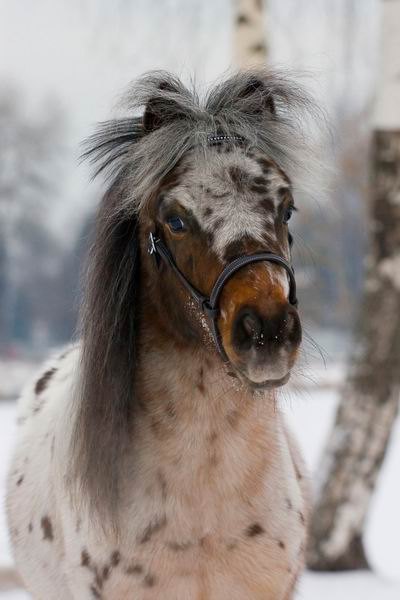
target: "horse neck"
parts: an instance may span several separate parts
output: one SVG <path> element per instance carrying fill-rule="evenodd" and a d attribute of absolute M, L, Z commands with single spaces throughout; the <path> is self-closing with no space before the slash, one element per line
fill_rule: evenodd
<path fill-rule="evenodd" d="M 255 394 L 233 377 L 213 348 L 206 346 L 193 347 L 165 336 L 151 310 L 142 324 L 138 376 L 136 394 L 138 405 L 135 437 L 137 444 L 151 453 L 154 461 L 164 460 L 176 465 L 185 456 L 193 467 L 204 459 L 204 453 L 209 454 L 212 448 L 217 448 L 221 459 L 225 456 L 234 466 L 236 454 L 240 455 L 241 469 L 248 454 L 249 462 L 263 463 L 277 438 L 278 415 L 272 393 Z M 233 486 L 236 477 L 231 473 L 230 477 Z M 140 453 L 140 447 L 135 451 Z"/>

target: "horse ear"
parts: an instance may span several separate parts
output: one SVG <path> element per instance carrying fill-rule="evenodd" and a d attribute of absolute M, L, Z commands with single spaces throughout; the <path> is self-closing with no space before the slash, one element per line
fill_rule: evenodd
<path fill-rule="evenodd" d="M 173 97 L 174 94 L 178 94 L 180 91 L 179 87 L 170 81 L 165 80 L 158 83 L 157 89 L 157 93 L 147 101 L 143 117 L 143 129 L 148 133 L 158 129 L 164 125 L 179 117 L 180 110 L 178 102 Z"/>
<path fill-rule="evenodd" d="M 263 80 L 254 75 L 247 80 L 238 95 L 239 98 L 247 101 L 254 102 L 254 107 L 253 114 L 260 114 L 268 112 L 272 115 L 276 115 L 276 106 L 272 91 L 268 89 Z"/>

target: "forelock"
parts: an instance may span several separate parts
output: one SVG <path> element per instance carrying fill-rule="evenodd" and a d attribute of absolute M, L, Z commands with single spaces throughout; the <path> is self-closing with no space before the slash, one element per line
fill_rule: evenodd
<path fill-rule="evenodd" d="M 164 202 L 172 204 L 178 202 L 181 206 L 194 216 L 201 229 L 207 234 L 214 252 L 221 258 L 225 255 L 227 246 L 246 237 L 261 245 L 275 237 L 274 224 L 280 200 L 279 190 L 290 188 L 290 183 L 285 173 L 272 161 L 242 147 L 232 147 L 218 150 L 212 148 L 205 152 L 193 151 L 180 168 L 181 176 L 176 178 L 164 197 Z"/>

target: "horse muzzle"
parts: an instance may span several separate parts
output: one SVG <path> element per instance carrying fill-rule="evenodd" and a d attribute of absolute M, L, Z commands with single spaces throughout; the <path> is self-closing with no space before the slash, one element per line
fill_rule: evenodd
<path fill-rule="evenodd" d="M 297 312 L 296 284 L 293 269 L 285 258 L 267 251 L 238 257 L 226 265 L 215 282 L 209 296 L 205 295 L 190 282 L 178 267 L 168 248 L 152 231 L 149 235 L 148 253 L 153 256 L 158 267 L 161 260 L 171 268 L 203 313 L 208 318 L 216 347 L 223 361 L 231 364 L 241 375 L 255 386 L 262 387 L 283 385 L 287 380 L 301 340 L 301 327 Z M 283 285 L 273 283 L 265 264 L 272 265 L 273 269 L 284 275 L 288 290 L 287 294 Z M 246 273 L 249 267 L 261 275 L 257 286 L 253 286 Z"/>
<path fill-rule="evenodd" d="M 288 380 L 296 358 L 302 335 L 300 320 L 296 308 L 288 303 L 282 303 L 265 313 L 261 312 L 257 306 L 245 306 L 239 309 L 232 323 L 229 348 L 231 352 L 231 362 L 246 380 L 255 387 L 277 387 L 285 384 Z"/>

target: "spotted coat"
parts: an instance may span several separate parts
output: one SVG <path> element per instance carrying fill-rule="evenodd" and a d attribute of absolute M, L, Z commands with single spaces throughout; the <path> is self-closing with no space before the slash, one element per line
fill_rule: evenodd
<path fill-rule="evenodd" d="M 19 438 L 8 481 L 7 510 L 13 550 L 19 572 L 36 600 L 81 600 L 95 598 L 114 600 L 131 597 L 140 600 L 167 598 L 171 600 L 202 599 L 206 600 L 288 599 L 303 561 L 307 507 L 303 466 L 297 449 L 270 394 L 254 398 L 231 376 L 198 361 L 194 369 L 192 357 L 181 364 L 180 385 L 164 376 L 163 393 L 171 398 L 162 407 L 150 398 L 137 420 L 135 442 L 124 463 L 124 484 L 119 518 L 123 526 L 118 535 L 113 536 L 94 521 L 85 509 L 71 503 L 68 481 L 68 447 L 74 415 L 73 386 L 79 367 L 79 347 L 75 347 L 46 366 L 42 374 L 25 391 L 19 403 Z M 171 364 L 155 348 L 153 360 L 161 360 L 159 375 L 167 374 Z M 160 380 L 145 370 L 142 376 L 150 381 L 155 393 L 160 394 Z M 141 455 L 140 467 L 134 467 L 133 455 Z M 210 391 L 218 378 L 218 392 Z M 217 396 L 224 397 L 224 402 L 212 402 Z"/>

